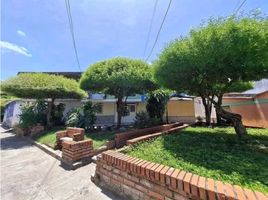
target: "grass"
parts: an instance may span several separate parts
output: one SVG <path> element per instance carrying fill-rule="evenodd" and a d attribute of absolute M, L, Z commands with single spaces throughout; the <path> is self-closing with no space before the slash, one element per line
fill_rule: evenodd
<path fill-rule="evenodd" d="M 171 135 L 162 136 L 152 141 L 141 143 L 126 151 L 127 154 L 143 159 L 180 169 L 197 174 L 201 176 L 212 178 L 226 182 L 266 193 L 268 193 L 268 129 L 256 129 L 248 128 L 248 135 L 246 139 L 242 141 L 239 141 L 234 132 L 234 128 L 208 128 L 190 127 L 182 131 Z"/>
<path fill-rule="evenodd" d="M 93 141 L 94 150 L 95 149 L 97 149 L 102 146 L 105 145 L 106 141 L 111 139 L 115 137 L 114 136 L 115 132 L 111 131 L 99 131 L 101 132 L 87 133 L 85 134 L 85 138 L 88 139 L 92 139 Z M 55 133 L 60 130 L 65 130 L 65 127 L 54 127 L 54 128 L 34 138 L 34 140 L 35 140 L 40 143 L 49 145 L 50 146 L 54 146 L 56 141 L 56 137 Z"/>

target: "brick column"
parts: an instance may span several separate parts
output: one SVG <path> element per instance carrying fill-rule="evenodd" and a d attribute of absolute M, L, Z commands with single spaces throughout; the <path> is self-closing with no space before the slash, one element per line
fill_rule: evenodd
<path fill-rule="evenodd" d="M 62 145 L 62 156 L 63 160 L 69 163 L 72 163 L 81 160 L 89 158 L 94 155 L 93 147 L 93 143 L 92 140 L 85 140 L 81 141 L 77 141 L 79 142 L 73 141 L 64 141 Z"/>

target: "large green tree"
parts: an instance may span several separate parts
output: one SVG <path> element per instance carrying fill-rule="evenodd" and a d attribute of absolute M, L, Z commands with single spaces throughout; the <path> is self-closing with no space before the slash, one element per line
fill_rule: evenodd
<path fill-rule="evenodd" d="M 3 91 L 7 92 L 7 93 L 21 98 L 38 99 L 46 99 L 48 104 L 47 115 L 47 124 L 50 128 L 51 124 L 51 115 L 52 109 L 55 99 L 80 99 L 87 96 L 87 95 L 84 91 L 80 89 L 77 81 L 60 76 L 56 75 L 51 75 L 43 73 L 24 73 L 18 75 L 3 82 L 1 87 Z"/>
<path fill-rule="evenodd" d="M 239 92 L 251 88 L 251 81 L 260 79 L 268 76 L 268 22 L 267 17 L 249 16 L 243 17 L 233 17 L 214 19 L 210 19 L 207 23 L 196 29 L 191 31 L 187 37 L 181 38 L 171 42 L 163 51 L 155 63 L 155 77 L 161 84 L 171 89 L 184 90 L 194 94 L 198 94 L 208 103 L 213 103 L 219 116 L 232 122 L 235 128 L 236 133 L 241 137 L 247 133 L 242 123 L 240 115 L 228 112 L 222 108 L 222 98 L 224 93 L 233 92 Z"/>
<path fill-rule="evenodd" d="M 152 76 L 150 68 L 146 63 L 140 60 L 130 59 L 126 58 L 119 57 L 99 62 L 92 65 L 84 72 L 80 80 L 80 87 L 85 90 L 88 90 L 94 92 L 102 92 L 106 94 L 113 95 L 117 98 L 117 126 L 120 127 L 121 125 L 121 119 L 124 112 L 124 99 L 126 100 L 128 96 L 139 94 L 143 94 L 149 91 L 155 87 L 154 83 L 152 81 Z"/>

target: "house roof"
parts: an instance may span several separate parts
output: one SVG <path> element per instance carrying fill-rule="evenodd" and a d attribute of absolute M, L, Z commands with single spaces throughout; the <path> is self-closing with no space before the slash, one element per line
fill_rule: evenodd
<path fill-rule="evenodd" d="M 78 80 L 80 79 L 83 72 L 19 72 L 16 74 L 29 73 L 44 73 L 54 75 L 61 75 L 67 78 L 69 78 L 73 79 Z"/>
<path fill-rule="evenodd" d="M 256 81 L 252 84 L 254 85 L 253 89 L 248 90 L 244 92 L 241 93 L 244 94 L 256 94 L 254 95 L 268 91 L 268 79 L 261 79 L 263 80 Z"/>
<path fill-rule="evenodd" d="M 263 93 L 268 91 L 268 79 L 261 79 L 263 80 L 255 81 L 253 83 L 253 88 L 249 90 L 239 93 L 235 92 L 231 93 L 228 93 L 223 96 L 226 98 L 231 97 L 231 98 L 235 97 L 236 98 L 252 98 L 259 94 Z"/>

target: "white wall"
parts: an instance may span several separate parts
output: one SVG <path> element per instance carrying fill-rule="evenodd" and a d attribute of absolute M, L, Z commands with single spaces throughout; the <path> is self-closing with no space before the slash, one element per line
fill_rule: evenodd
<path fill-rule="evenodd" d="M 5 110 L 3 121 L 4 126 L 13 127 L 19 123 L 19 116 L 21 113 L 21 109 L 20 109 L 22 102 L 21 100 L 16 100 L 8 104 Z M 11 108 L 12 107 L 14 108 Z"/>
<path fill-rule="evenodd" d="M 203 118 L 204 120 L 202 121 L 205 121 L 205 109 L 203 105 L 202 100 L 200 97 L 195 97 L 197 98 L 194 98 L 195 116 L 196 117 L 198 117 L 199 116 Z M 215 105 L 212 105 L 211 120 L 214 120 L 216 123 L 216 112 L 214 106 Z"/>

